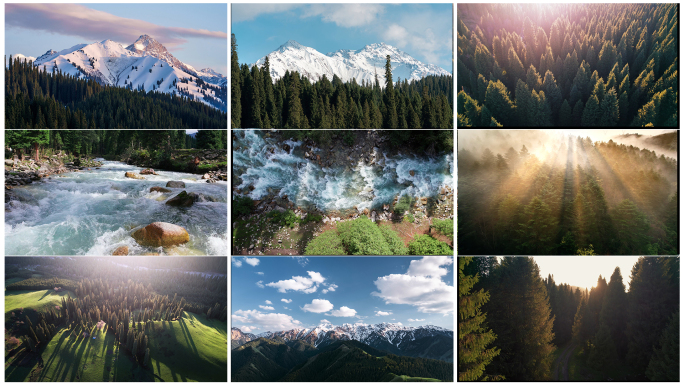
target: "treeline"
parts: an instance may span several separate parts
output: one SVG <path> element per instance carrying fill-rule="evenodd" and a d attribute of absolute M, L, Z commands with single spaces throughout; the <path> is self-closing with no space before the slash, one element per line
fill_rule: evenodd
<path fill-rule="evenodd" d="M 320 81 L 314 83 L 297 72 L 288 72 L 274 83 L 271 79 L 269 57 L 261 68 L 238 64 L 237 43 L 234 33 L 231 38 L 231 128 L 271 128 L 304 129 L 314 128 L 333 129 L 453 129 L 453 81 L 451 76 L 428 76 L 418 81 L 393 81 L 389 54 L 385 68 L 386 81 L 385 88 L 381 88 L 377 76 L 374 83 L 362 81 L 360 85 L 354 80 L 344 84 L 336 75 L 331 80 L 324 76 Z"/>
<path fill-rule="evenodd" d="M 495 154 L 486 147 L 480 154 L 464 149 L 458 151 L 459 192 L 458 201 L 459 250 L 460 254 L 587 255 L 595 254 L 650 255 L 678 255 L 678 233 L 677 162 L 673 159 L 631 146 L 619 145 L 611 141 L 594 143 L 588 138 L 569 138 L 553 144 L 541 161 L 524 146 L 518 151 L 510 147 L 505 154 Z"/>
<path fill-rule="evenodd" d="M 597 284 L 588 294 L 577 289 L 573 292 L 555 285 L 551 276 L 545 280 L 541 278 L 537 264 L 530 257 L 504 257 L 500 264 L 496 257 L 459 257 L 459 380 L 500 379 L 515 381 L 550 380 L 554 350 L 568 342 L 577 343 L 579 359 L 600 374 L 619 372 L 619 377 L 611 377 L 617 381 L 679 381 L 679 257 L 641 257 L 632 268 L 630 287 L 626 290 L 619 267 L 615 269 L 608 284 L 600 275 Z M 568 313 L 574 313 L 572 322 L 567 321 Z"/>
<path fill-rule="evenodd" d="M 458 4 L 457 78 L 458 96 L 458 126 L 678 126 L 678 8 L 676 4 L 575 4 L 557 5 L 552 8 L 537 4 Z"/>
<path fill-rule="evenodd" d="M 199 130 L 194 137 L 186 134 L 186 130 L 141 130 L 137 131 L 127 130 L 33 130 L 22 130 L 6 131 L 5 142 L 6 147 L 26 153 L 40 154 L 45 150 L 55 153 L 62 150 L 77 157 L 81 155 L 117 156 L 126 153 L 130 154 L 135 151 L 157 152 L 154 156 L 169 156 L 171 150 L 192 148 L 201 149 L 227 149 L 227 130 Z M 6 155 L 10 155 L 10 151 L 6 151 Z"/>
<path fill-rule="evenodd" d="M 208 129 L 212 130 L 227 129 L 227 114 L 200 102 L 190 100 L 186 97 L 156 92 L 148 92 L 101 85 L 95 80 L 84 80 L 56 71 L 49 72 L 36 67 L 30 62 L 10 58 L 10 63 L 5 72 L 5 129 L 54 129 L 69 130 L 92 129 L 133 129 L 137 130 L 162 129 L 182 130 L 189 129 Z"/>

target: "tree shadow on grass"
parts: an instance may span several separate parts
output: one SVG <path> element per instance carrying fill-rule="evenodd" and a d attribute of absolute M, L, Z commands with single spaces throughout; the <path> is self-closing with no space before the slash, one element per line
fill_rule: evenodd
<path fill-rule="evenodd" d="M 304 225 L 299 227 L 297 233 L 301 235 L 301 238 L 297 241 L 296 246 L 299 255 L 304 255 L 305 253 L 306 247 L 310 241 L 314 238 L 314 233 L 316 233 L 319 229 L 325 225 L 322 221 L 317 222 L 309 222 Z"/>

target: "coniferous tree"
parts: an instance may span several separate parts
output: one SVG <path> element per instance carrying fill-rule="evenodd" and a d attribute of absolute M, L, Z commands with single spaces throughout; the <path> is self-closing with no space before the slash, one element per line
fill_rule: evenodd
<path fill-rule="evenodd" d="M 472 288 L 480 280 L 478 275 L 473 276 L 464 274 L 464 269 L 473 259 L 469 257 L 459 258 L 459 322 L 458 326 L 459 336 L 458 354 L 459 358 L 458 367 L 459 371 L 458 380 L 473 381 L 482 378 L 486 367 L 501 352 L 496 348 L 486 348 L 497 338 L 492 330 L 486 330 L 483 324 L 487 316 L 479 308 L 489 300 L 489 293 L 482 290 L 470 292 Z"/>
<path fill-rule="evenodd" d="M 603 300 L 603 303 L 599 317 L 599 323 L 606 326 L 611 336 L 618 358 L 623 359 L 627 351 L 627 339 L 624 332 L 626 325 L 626 316 L 627 296 L 620 272 L 619 267 L 616 267 L 612 275 L 608 284 L 606 293 Z"/>
<path fill-rule="evenodd" d="M 647 368 L 646 373 L 647 377 L 652 381 L 672 381 L 679 382 L 680 356 L 679 317 L 679 309 L 677 309 L 668 323 L 667 327 L 663 331 L 658 345 L 655 350 Z"/>

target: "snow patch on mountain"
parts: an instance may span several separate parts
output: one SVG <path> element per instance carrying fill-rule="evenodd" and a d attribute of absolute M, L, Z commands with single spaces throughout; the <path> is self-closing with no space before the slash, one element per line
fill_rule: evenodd
<path fill-rule="evenodd" d="M 451 73 L 436 65 L 423 63 L 395 47 L 382 43 L 370 44 L 359 50 L 341 50 L 324 54 L 313 48 L 304 46 L 293 40 L 290 40 L 277 49 L 250 66 L 264 67 L 263 66 L 268 55 L 271 76 L 274 81 L 284 76 L 287 71 L 296 71 L 313 81 L 317 81 L 326 76 L 330 82 L 335 74 L 345 83 L 355 78 L 357 83 L 366 82 L 374 82 L 376 74 L 380 85 L 384 88 L 386 55 L 390 55 L 392 67 L 392 77 L 395 82 L 399 79 L 418 80 L 429 75 L 451 75 Z"/>

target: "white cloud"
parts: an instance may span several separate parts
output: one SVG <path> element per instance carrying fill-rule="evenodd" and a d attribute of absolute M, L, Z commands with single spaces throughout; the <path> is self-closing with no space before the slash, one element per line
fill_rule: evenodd
<path fill-rule="evenodd" d="M 280 300 L 283 302 L 288 303 L 288 304 L 292 302 L 292 300 L 290 299 L 284 299 L 284 298 Z"/>
<path fill-rule="evenodd" d="M 335 291 L 338 286 L 335 284 L 331 284 L 327 285 L 327 288 L 323 289 L 321 292 L 324 294 Z M 325 283 L 324 285 L 326 285 Z"/>
<path fill-rule="evenodd" d="M 253 330 L 258 329 L 273 331 L 289 330 L 291 329 L 301 327 L 301 322 L 289 315 L 277 313 L 263 313 L 257 310 L 237 310 L 231 317 L 233 322 L 251 325 Z"/>
<path fill-rule="evenodd" d="M 300 4 L 261 4 L 239 3 L 233 3 L 231 9 L 232 22 L 239 22 L 252 20 L 261 14 L 278 13 L 291 10 L 301 6 Z"/>
<path fill-rule="evenodd" d="M 350 308 L 345 306 L 343 306 L 338 310 L 334 310 L 330 313 L 327 315 L 338 317 L 352 317 L 356 315 L 356 310 Z"/>
<path fill-rule="evenodd" d="M 233 266 L 238 267 L 238 268 L 242 266 L 242 262 L 235 257 L 232 257 L 231 259 Z"/>
<path fill-rule="evenodd" d="M 447 314 L 453 312 L 456 293 L 455 287 L 447 284 L 441 279 L 445 273 L 440 266 L 445 265 L 451 265 L 454 260 L 450 257 L 440 257 L 436 259 L 425 257 L 417 263 L 413 260 L 406 275 L 394 274 L 380 277 L 374 282 L 379 291 L 371 294 L 382 298 L 386 304 L 404 304 L 416 306 L 421 313 L 438 313 Z"/>
<path fill-rule="evenodd" d="M 407 274 L 411 276 L 427 276 L 438 277 L 446 275 L 449 272 L 447 268 L 442 268 L 443 265 L 446 266 L 453 264 L 453 259 L 449 257 L 439 256 L 425 256 L 423 259 L 411 261 Z"/>
<path fill-rule="evenodd" d="M 248 264 L 254 267 L 258 265 L 260 261 L 258 258 L 253 258 L 245 257 L 244 261 Z"/>
<path fill-rule="evenodd" d="M 303 256 L 291 256 L 291 258 L 295 259 L 302 267 L 309 263 L 309 259 Z"/>
<path fill-rule="evenodd" d="M 264 275 L 264 273 L 262 272 L 256 272 L 256 274 L 260 275 Z"/>
<path fill-rule="evenodd" d="M 292 279 L 285 280 L 281 280 L 277 282 L 273 282 L 266 284 L 267 286 L 277 288 L 280 293 L 285 293 L 289 290 L 298 291 L 305 293 L 312 293 L 317 291 L 319 285 L 325 281 L 325 279 L 319 272 L 308 271 L 309 277 L 293 276 Z"/>
<path fill-rule="evenodd" d="M 318 299 L 314 299 L 311 304 L 307 304 L 301 309 L 307 312 L 322 313 L 333 309 L 334 305 L 327 300 Z"/>
<path fill-rule="evenodd" d="M 243 326 L 239 328 L 243 331 L 241 332 L 249 333 L 253 331 L 256 327 L 244 326 Z"/>
<path fill-rule="evenodd" d="M 408 321 L 411 322 L 421 322 L 426 320 L 424 319 L 410 319 L 409 317 Z"/>
<path fill-rule="evenodd" d="M 259 309 L 260 308 L 264 310 L 274 310 L 274 308 L 270 306 L 259 305 Z"/>
<path fill-rule="evenodd" d="M 308 8 L 304 10 L 301 17 L 306 17 L 321 16 L 322 20 L 326 22 L 333 22 L 337 25 L 343 27 L 357 27 L 369 25 L 375 21 L 384 11 L 384 6 L 380 4 L 351 4 L 311 4 Z"/>
<path fill-rule="evenodd" d="M 392 312 L 391 311 L 387 312 L 381 311 L 376 311 L 376 316 L 387 316 L 392 314 Z"/>
<path fill-rule="evenodd" d="M 287 307 L 282 307 L 285 309 L 292 310 Z"/>
<path fill-rule="evenodd" d="M 265 288 L 264 284 L 263 286 L 263 281 L 259 281 L 255 283 L 257 284 L 256 285 L 260 288 Z"/>
<path fill-rule="evenodd" d="M 273 303 L 269 300 L 266 300 L 265 303 L 270 305 Z"/>
<path fill-rule="evenodd" d="M 391 24 L 383 33 L 383 38 L 388 41 L 392 42 L 400 48 L 404 48 L 407 43 L 408 31 L 403 27 L 399 25 L 395 24 Z"/>

